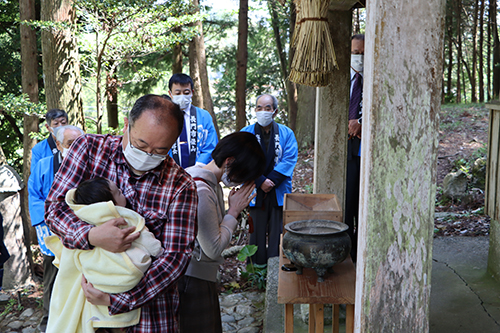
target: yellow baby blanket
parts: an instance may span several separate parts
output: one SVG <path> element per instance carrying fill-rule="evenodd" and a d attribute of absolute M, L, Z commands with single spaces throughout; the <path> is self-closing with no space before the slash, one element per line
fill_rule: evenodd
<path fill-rule="evenodd" d="M 73 250 L 65 248 L 57 236 L 50 236 L 45 239 L 47 245 L 56 256 L 54 263 L 59 269 L 54 285 L 51 300 L 47 333 L 73 332 L 78 333 L 94 333 L 96 328 L 103 327 L 125 327 L 132 326 L 138 323 L 140 318 L 140 309 L 112 316 L 109 315 L 107 306 L 94 306 L 86 300 L 81 285 L 82 275 L 98 289 L 107 293 L 119 293 L 127 291 L 136 286 L 151 263 L 151 256 L 155 257 L 162 252 L 161 243 L 145 226 L 145 219 L 132 210 L 122 207 L 117 207 L 111 202 L 102 202 L 90 205 L 73 205 L 74 189 L 66 193 L 66 201 L 80 219 L 90 224 L 99 225 L 114 218 L 123 217 L 128 224 L 136 227 L 136 232 L 140 232 L 140 237 L 132 243 L 132 247 L 127 251 L 120 253 L 113 253 L 97 247 L 92 250 Z"/>

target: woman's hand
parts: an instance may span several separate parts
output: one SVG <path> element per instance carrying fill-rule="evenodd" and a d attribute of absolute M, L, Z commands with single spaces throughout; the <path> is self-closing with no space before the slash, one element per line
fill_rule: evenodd
<path fill-rule="evenodd" d="M 255 188 L 254 182 L 246 182 L 241 188 L 237 189 L 233 188 L 229 194 L 228 199 L 229 208 L 227 214 L 231 215 L 236 218 L 237 218 L 241 211 L 247 207 L 251 201 L 257 194 L 250 195 Z"/>
<path fill-rule="evenodd" d="M 91 304 L 96 305 L 100 305 L 109 306 L 111 305 L 110 298 L 109 294 L 103 292 L 95 288 L 94 288 L 92 284 L 86 280 L 86 279 L 82 274 L 82 279 L 81 284 L 84 294 L 86 298 Z"/>

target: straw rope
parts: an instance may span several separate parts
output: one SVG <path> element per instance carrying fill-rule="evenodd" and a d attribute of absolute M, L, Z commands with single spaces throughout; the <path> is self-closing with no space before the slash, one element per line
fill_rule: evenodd
<path fill-rule="evenodd" d="M 335 68 L 338 68 L 334 47 L 330 34 L 327 16 L 330 0 L 295 0 L 297 17 L 292 43 L 292 47 L 296 49 L 294 57 L 292 61 L 289 79 L 296 83 L 316 87 L 325 86 L 329 84 L 331 80 L 331 74 Z"/>

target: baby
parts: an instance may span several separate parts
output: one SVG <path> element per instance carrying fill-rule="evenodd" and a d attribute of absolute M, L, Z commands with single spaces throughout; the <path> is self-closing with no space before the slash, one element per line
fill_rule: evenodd
<path fill-rule="evenodd" d="M 112 201 L 117 206 L 126 207 L 126 198 L 116 184 L 105 178 L 99 177 L 90 179 L 80 183 L 76 189 L 74 197 L 74 203 L 88 205 L 100 202 Z"/>
<path fill-rule="evenodd" d="M 123 293 L 135 287 L 142 278 L 152 261 L 151 257 L 157 257 L 163 250 L 162 245 L 146 227 L 144 218 L 137 213 L 125 207 L 127 203 L 126 198 L 116 184 L 105 178 L 93 178 L 83 182 L 66 194 L 66 202 L 78 218 L 92 225 L 100 225 L 112 219 L 122 217 L 131 226 L 135 226 L 141 236 L 132 243 L 129 249 L 121 253 L 113 253 L 98 247 L 88 250 L 73 250 L 64 248 L 58 238 L 52 239 L 47 238 L 49 248 L 55 253 L 59 271 L 55 284 L 49 313 L 48 332 L 59 332 L 66 331 L 91 332 L 98 328 L 119 328 L 131 326 L 138 323 L 140 316 L 140 309 L 117 315 L 109 316 L 107 306 L 95 306 L 86 301 L 80 285 L 82 276 L 96 288 L 107 293 Z"/>

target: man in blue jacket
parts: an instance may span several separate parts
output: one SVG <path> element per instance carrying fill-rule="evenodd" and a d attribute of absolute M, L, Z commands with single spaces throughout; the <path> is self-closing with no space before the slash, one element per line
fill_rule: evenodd
<path fill-rule="evenodd" d="M 32 225 L 35 227 L 40 250 L 43 256 L 44 276 L 43 274 L 44 291 L 43 304 L 44 314 L 38 330 L 45 333 L 45 328 L 47 324 L 51 293 L 54 282 L 57 275 L 57 269 L 52 263 L 54 259 L 54 254 L 49 250 L 45 244 L 44 239 L 52 234 L 49 229 L 44 220 L 44 205 L 56 174 L 72 143 L 75 139 L 85 133 L 79 128 L 74 126 L 67 125 L 56 128 L 55 133 L 57 150 L 56 154 L 45 157 L 39 160 L 30 175 L 28 183 L 29 203 L 29 208 Z"/>
<path fill-rule="evenodd" d="M 188 75 L 180 73 L 172 76 L 169 81 L 169 95 L 172 101 L 179 105 L 184 114 L 184 129 L 169 153 L 176 163 L 184 168 L 191 166 L 198 162 L 207 164 L 212 160 L 211 154 L 218 142 L 217 133 L 216 133 L 212 118 L 209 112 L 198 107 L 192 105 L 193 88 L 194 86 L 192 79 Z"/>
<path fill-rule="evenodd" d="M 46 114 L 45 118 L 46 122 L 45 126 L 50 133 L 48 138 L 36 144 L 32 149 L 31 168 L 30 166 L 31 174 L 40 159 L 56 154 L 58 152 L 55 139 L 54 129 L 60 126 L 68 125 L 68 116 L 66 112 L 62 110 L 58 109 L 50 109 Z"/>
<path fill-rule="evenodd" d="M 255 181 L 258 196 L 250 204 L 250 213 L 254 226 L 254 231 L 250 236 L 250 244 L 257 245 L 258 249 L 252 260 L 257 264 L 267 264 L 268 258 L 278 256 L 280 236 L 282 231 L 283 205 L 284 194 L 292 192 L 292 177 L 298 155 L 298 148 L 296 139 L 292 130 L 286 126 L 276 123 L 274 119 L 278 112 L 278 100 L 272 95 L 265 94 L 258 97 L 256 101 L 256 110 L 257 123 L 246 127 L 241 130 L 255 134 L 266 156 L 266 168 L 264 174 Z M 266 236 L 268 236 L 268 245 L 266 249 Z"/>

